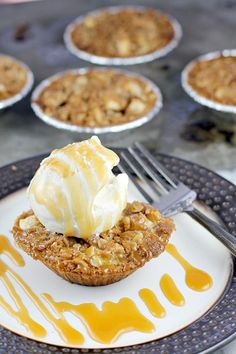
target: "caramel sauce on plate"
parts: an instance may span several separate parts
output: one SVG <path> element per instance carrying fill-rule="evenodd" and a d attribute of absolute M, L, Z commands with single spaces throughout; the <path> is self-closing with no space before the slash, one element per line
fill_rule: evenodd
<path fill-rule="evenodd" d="M 45 337 L 47 333 L 45 328 L 31 318 L 30 314 L 17 292 L 11 280 L 13 278 L 24 291 L 40 312 L 54 327 L 63 339 L 66 342 L 70 344 L 82 344 L 84 341 L 82 334 L 69 325 L 65 318 L 62 316 L 55 318 L 36 294 L 31 289 L 21 277 L 14 270 L 1 260 L 0 261 L 0 278 L 6 287 L 18 310 L 14 310 L 0 295 L 0 304 L 11 316 L 15 318 L 33 334 L 37 337 Z M 2 254 L 4 252 L 14 259 L 15 263 L 20 266 L 24 266 L 24 261 L 21 255 L 11 245 L 6 237 L 1 235 L 0 242 L 1 247 L 0 250 Z M 8 273 L 11 277 L 9 279 Z"/>
<path fill-rule="evenodd" d="M 185 279 L 186 285 L 190 288 L 195 291 L 204 291 L 208 289 L 212 286 L 212 279 L 210 275 L 204 271 L 192 266 L 191 264 L 182 257 L 173 244 L 168 244 L 166 248 L 166 251 L 176 259 L 181 265 L 184 268 L 185 272 Z"/>
<path fill-rule="evenodd" d="M 4 262 L 0 261 L 0 267 L 1 271 L 0 275 L 2 281 L 6 287 L 18 310 L 14 310 L 5 300 L 1 295 L 0 298 L 0 304 L 11 316 L 15 318 L 33 334 L 38 337 L 43 337 L 47 334 L 45 328 L 31 318 L 29 312 L 27 308 L 24 304 L 17 292 L 12 283 L 6 274 L 9 270 L 9 269 Z M 12 271 L 10 270 L 10 275 L 17 275 Z"/>
<path fill-rule="evenodd" d="M 131 331 L 137 331 L 149 333 L 155 330 L 154 324 L 142 314 L 137 307 L 134 301 L 125 297 L 120 299 L 117 303 L 109 301 L 103 303 L 101 309 L 92 303 L 73 304 L 64 301 L 60 302 L 55 301 L 50 294 L 42 294 L 43 297 L 51 307 L 49 310 L 40 297 L 36 295 L 25 281 L 9 266 L 0 259 L 0 277 L 15 305 L 15 309 L 0 295 L 0 306 L 3 308 L 23 326 L 36 337 L 41 338 L 47 335 L 46 329 L 32 318 L 30 313 L 22 300 L 15 287 L 14 282 L 18 284 L 31 302 L 35 305 L 47 321 L 51 323 L 64 342 L 72 346 L 80 346 L 84 341 L 83 335 L 69 324 L 65 318 L 64 313 L 68 312 L 72 313 L 80 319 L 85 326 L 92 339 L 102 343 L 111 343 L 118 339 L 123 333 L 127 333 Z M 173 244 L 167 245 L 167 252 L 173 256 L 184 268 L 186 272 L 186 284 L 193 290 L 200 291 L 207 290 L 212 284 L 212 279 L 208 274 L 194 267 L 181 256 Z M 160 281 L 160 287 L 163 293 L 170 302 L 177 306 L 183 306 L 186 301 L 169 274 L 164 274 Z M 166 310 L 159 301 L 154 293 L 150 289 L 144 288 L 139 291 L 140 297 L 152 315 L 159 318 L 163 318 L 166 314 Z M 0 235 L 0 254 L 5 253 L 17 266 L 24 266 L 24 259 L 10 243 L 7 237 Z M 55 310 L 58 316 L 54 316 L 51 310 Z"/>
<path fill-rule="evenodd" d="M 23 257 L 19 254 L 19 253 L 10 243 L 7 237 L 3 235 L 0 235 L 0 254 L 3 253 L 7 254 L 13 261 L 16 265 L 20 266 L 24 266 L 25 264 Z M 1 273 L 1 268 L 0 271 Z"/>
<path fill-rule="evenodd" d="M 14 311 L 10 305 L 8 304 L 0 297 L 0 304 L 23 325 L 33 334 L 38 337 L 44 337 L 46 334 L 46 330 L 39 324 L 32 319 L 27 309 L 24 305 L 11 282 L 5 273 L 9 273 L 25 292 L 29 298 L 39 310 L 42 315 L 51 323 L 62 338 L 66 342 L 72 344 L 80 344 L 84 342 L 82 334 L 69 325 L 65 318 L 61 315 L 59 318 L 55 318 L 40 299 L 31 289 L 19 275 L 2 261 L 0 261 L 1 279 L 7 288 L 10 295 L 14 301 L 18 309 L 17 311 Z"/>
<path fill-rule="evenodd" d="M 177 306 L 182 306 L 185 304 L 185 300 L 183 296 L 177 287 L 174 281 L 170 275 L 166 274 L 164 274 L 161 278 L 160 282 L 160 286 L 163 293 L 169 301 L 170 302 L 174 305 Z"/>
<path fill-rule="evenodd" d="M 142 315 L 133 301 L 128 298 L 122 298 L 116 303 L 109 301 L 104 302 L 102 305 L 102 310 L 98 309 L 96 305 L 92 303 L 86 303 L 75 305 L 68 302 L 57 302 L 48 294 L 43 294 L 43 296 L 58 314 L 61 314 L 65 312 L 71 312 L 81 319 L 88 331 L 91 337 L 96 341 L 104 343 L 113 343 L 122 333 L 126 333 L 132 331 L 151 332 L 156 329 L 153 324 L 147 318 Z"/>
<path fill-rule="evenodd" d="M 139 295 L 149 310 L 152 315 L 156 317 L 162 318 L 166 316 L 166 311 L 164 307 L 161 304 L 154 293 L 150 289 L 144 288 L 139 291 Z"/>

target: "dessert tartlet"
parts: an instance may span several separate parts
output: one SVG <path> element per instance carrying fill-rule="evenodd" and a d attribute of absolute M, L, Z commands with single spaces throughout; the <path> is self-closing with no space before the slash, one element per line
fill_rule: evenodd
<path fill-rule="evenodd" d="M 4 55 L 0 55 L 0 108 L 4 108 L 4 107 L 14 103 L 23 97 L 30 89 L 33 83 L 33 76 L 31 72 L 27 66 L 19 61 L 11 57 Z"/>
<path fill-rule="evenodd" d="M 236 52 L 232 55 L 230 50 L 221 52 L 210 53 L 202 56 L 188 64 L 184 70 L 182 76 L 182 84 L 187 93 L 197 101 L 205 105 L 217 110 L 232 112 L 236 113 Z"/>
<path fill-rule="evenodd" d="M 73 126 L 90 129 L 111 127 L 122 126 L 141 119 L 151 119 L 161 107 L 162 103 L 161 94 L 155 85 L 148 80 L 137 75 L 118 70 L 104 69 L 80 69 L 65 72 L 49 79 L 41 84 L 41 88 L 37 89 L 32 98 L 32 107 L 40 117 L 45 116 L 60 122 Z"/>
<path fill-rule="evenodd" d="M 65 42 L 69 50 L 83 59 L 100 64 L 133 64 L 128 60 L 133 58 L 135 62 L 149 61 L 164 55 L 176 46 L 181 36 L 180 24 L 168 15 L 155 9 L 138 6 L 121 6 L 119 7 L 111 7 L 99 10 L 89 13 L 84 17 L 80 17 L 66 29 L 65 36 Z M 154 53 L 153 57 L 149 55 Z M 128 59 L 123 62 L 122 59 Z"/>
<path fill-rule="evenodd" d="M 164 251 L 174 227 L 172 220 L 164 217 L 150 205 L 136 201 L 127 204 L 127 188 L 128 178 L 126 174 L 113 175 L 111 169 L 119 163 L 119 158 L 114 152 L 103 147 L 96 136 L 86 141 L 69 145 L 64 148 L 55 151 L 47 158 L 43 160 L 28 189 L 28 195 L 32 209 L 22 214 L 18 217 L 12 230 L 15 241 L 24 251 L 35 259 L 39 260 L 56 273 L 65 279 L 78 284 L 94 286 L 111 284 L 124 278 L 142 266 L 153 257 L 157 257 Z"/>

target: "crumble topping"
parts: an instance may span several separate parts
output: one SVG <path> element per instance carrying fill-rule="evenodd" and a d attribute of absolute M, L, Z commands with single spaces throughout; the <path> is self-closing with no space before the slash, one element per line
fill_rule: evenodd
<path fill-rule="evenodd" d="M 88 274 L 93 274 L 94 270 L 108 273 L 123 271 L 139 267 L 152 258 L 157 256 L 164 251 L 165 247 L 169 240 L 170 235 L 174 228 L 172 220 L 164 217 L 155 209 L 147 204 L 137 202 L 129 203 L 124 211 L 121 219 L 112 229 L 93 236 L 86 240 L 74 237 L 66 237 L 62 234 L 52 233 L 47 231 L 34 215 L 32 210 L 21 215 L 16 222 L 13 228 L 13 234 L 17 244 L 35 259 L 39 259 L 52 268 L 59 267 L 62 273 L 69 272 L 83 271 Z"/>
<path fill-rule="evenodd" d="M 231 56 L 227 57 L 222 56 L 217 58 L 209 60 L 200 60 L 194 64 L 188 74 L 188 82 L 192 87 L 198 94 L 207 98 L 208 99 L 227 105 L 236 105 L 236 57 Z"/>
<path fill-rule="evenodd" d="M 26 69 L 15 60 L 8 57 L 2 56 L 0 54 L 0 100 L 4 100 L 16 95 L 25 85 L 27 81 L 27 73 Z"/>
<path fill-rule="evenodd" d="M 56 119 L 66 122 L 81 126 L 94 127 L 99 127 L 116 125 L 126 123 L 137 119 L 143 116 L 151 110 L 155 104 L 158 98 L 148 83 L 138 78 L 127 75 L 126 74 L 110 70 L 102 70 L 90 69 L 87 73 L 81 74 L 67 73 L 55 80 L 47 87 L 42 92 L 36 102 L 41 108 L 45 114 Z"/>
<path fill-rule="evenodd" d="M 114 13 L 107 11 L 103 11 L 96 15 L 92 16 L 88 15 L 82 23 L 76 25 L 71 35 L 72 40 L 79 49 L 98 56 L 111 57 L 130 57 L 148 54 L 166 46 L 174 38 L 174 31 L 171 23 L 167 16 L 153 9 L 138 10 L 133 8 L 127 8 Z"/>

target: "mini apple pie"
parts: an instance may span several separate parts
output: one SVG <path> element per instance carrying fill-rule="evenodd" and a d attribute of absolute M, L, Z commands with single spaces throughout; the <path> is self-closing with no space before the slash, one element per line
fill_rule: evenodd
<path fill-rule="evenodd" d="M 162 13 L 154 9 L 149 8 L 145 9 L 140 9 L 130 7 L 118 9 L 114 11 L 105 10 L 100 12 L 95 15 L 88 15 L 83 22 L 76 23 L 71 34 L 71 39 L 75 46 L 79 49 L 93 55 L 112 58 L 117 57 L 123 58 L 139 56 L 151 53 L 166 46 L 174 38 L 174 29 L 168 17 Z"/>
<path fill-rule="evenodd" d="M 103 147 L 96 136 L 86 141 L 69 145 L 61 149 L 53 151 L 51 155 L 43 161 L 31 182 L 27 192 L 32 209 L 19 216 L 12 230 L 15 241 L 24 251 L 35 259 L 39 260 L 52 270 L 67 280 L 79 284 L 93 286 L 111 284 L 124 278 L 142 266 L 153 257 L 157 257 L 164 251 L 174 227 L 172 220 L 164 217 L 150 205 L 136 201 L 131 203 L 127 203 L 127 192 L 128 176 L 124 174 L 114 175 L 111 170 L 119 162 L 119 158 L 114 152 Z"/>
<path fill-rule="evenodd" d="M 201 59 L 195 62 L 189 70 L 187 79 L 188 83 L 196 93 L 210 100 L 218 102 L 225 105 L 232 105 L 236 106 L 236 56 L 221 56 L 208 60 Z"/>
<path fill-rule="evenodd" d="M 5 100 L 19 93 L 26 84 L 27 82 L 27 72 L 25 68 L 17 61 L 7 56 L 2 55 L 2 57 L 0 54 L 0 100 Z"/>
<path fill-rule="evenodd" d="M 133 202 L 126 207 L 119 222 L 109 230 L 102 232 L 98 235 L 94 234 L 89 238 L 85 240 L 81 238 L 71 237 L 67 237 L 62 234 L 50 232 L 41 224 L 32 211 L 24 213 L 18 218 L 13 229 L 14 238 L 16 242 L 24 251 L 35 259 L 39 260 L 52 270 L 65 279 L 78 284 L 94 286 L 99 285 L 105 285 L 116 282 L 124 278 L 142 266 L 153 257 L 157 257 L 164 251 L 174 227 L 172 221 L 161 216 L 159 212 L 147 204 L 137 202 Z"/>
<path fill-rule="evenodd" d="M 42 91 L 35 103 L 37 103 L 46 115 L 71 124 L 88 127 L 100 127 L 117 125 L 133 121 L 142 117 L 152 110 L 158 99 L 156 94 L 149 83 L 135 76 L 128 75 L 119 71 L 111 70 L 101 70 L 91 69 L 84 73 L 68 72 L 54 80 Z"/>

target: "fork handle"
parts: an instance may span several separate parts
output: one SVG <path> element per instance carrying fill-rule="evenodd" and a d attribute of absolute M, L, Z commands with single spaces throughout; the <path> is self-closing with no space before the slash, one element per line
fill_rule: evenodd
<path fill-rule="evenodd" d="M 229 249 L 232 254 L 236 257 L 236 237 L 229 233 L 226 229 L 222 227 L 217 223 L 206 216 L 201 212 L 195 208 L 192 209 L 185 212 L 197 221 L 209 231 L 221 242 Z"/>

